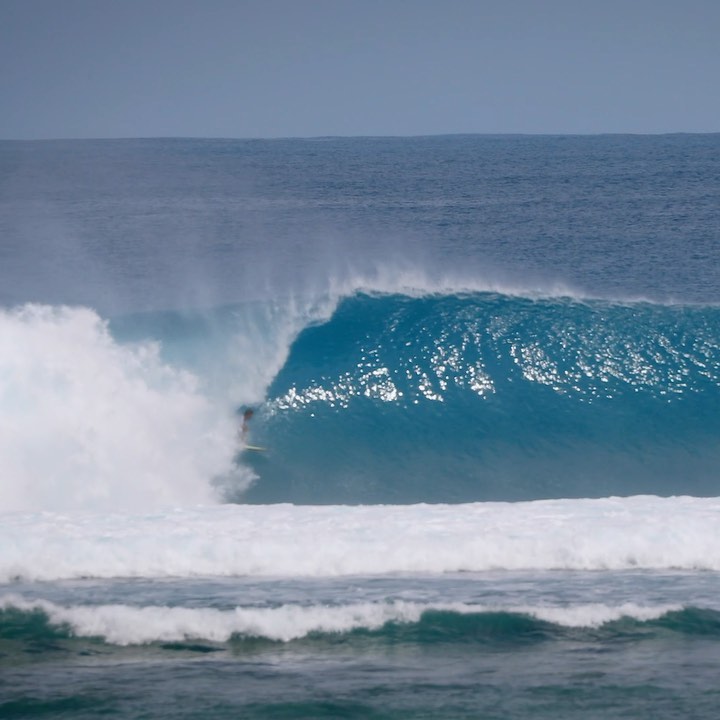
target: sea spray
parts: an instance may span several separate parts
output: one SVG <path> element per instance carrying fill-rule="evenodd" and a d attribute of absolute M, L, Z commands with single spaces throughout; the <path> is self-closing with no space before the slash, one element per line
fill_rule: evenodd
<path fill-rule="evenodd" d="M 161 358 L 170 365 L 190 371 L 196 378 L 200 388 L 214 403 L 235 409 L 243 405 L 258 404 L 265 399 L 268 386 L 283 366 L 298 334 L 306 327 L 329 320 L 341 297 L 334 293 L 322 292 L 305 298 L 293 295 L 282 296 L 263 302 L 255 301 L 204 309 L 147 312 L 115 316 L 110 319 L 109 328 L 114 339 L 123 344 L 154 340 L 157 344 Z"/>
<path fill-rule="evenodd" d="M 290 298 L 281 302 L 225 307 L 211 311 L 163 312 L 117 317 L 108 322 L 90 308 L 26 305 L 0 313 L 0 463 L 0 507 L 4 511 L 47 509 L 137 509 L 213 502 L 242 494 L 258 476 L 238 459 L 238 407 L 263 400 L 267 386 L 284 362 L 295 336 L 303 327 L 331 314 L 336 299 L 323 298 L 306 303 Z"/>
<path fill-rule="evenodd" d="M 146 342 L 123 347 L 114 341 L 100 317 L 89 309 L 30 305 L 0 313 L 0 506 L 5 511 L 44 509 L 146 509 L 174 504 L 213 503 L 214 495 L 208 479 L 230 466 L 235 446 L 234 425 L 223 409 L 212 405 L 199 391 L 196 378 L 188 372 L 171 367 L 161 361 L 157 344 Z"/>

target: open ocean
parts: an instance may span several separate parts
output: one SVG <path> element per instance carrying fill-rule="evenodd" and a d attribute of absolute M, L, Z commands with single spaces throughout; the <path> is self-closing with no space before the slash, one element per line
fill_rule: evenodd
<path fill-rule="evenodd" d="M 0 718 L 179 718 L 538 719 L 717 718 L 720 693 L 720 135 L 610 136 L 470 136 L 288 140 L 144 140 L 0 142 Z M 244 450 L 237 433 L 246 407 L 254 408 L 247 441 L 262 450 Z"/>

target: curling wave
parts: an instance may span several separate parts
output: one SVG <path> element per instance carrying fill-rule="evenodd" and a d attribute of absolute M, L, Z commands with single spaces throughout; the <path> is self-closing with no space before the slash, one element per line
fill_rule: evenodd
<path fill-rule="evenodd" d="M 477 292 L 419 296 L 357 293 L 343 300 L 329 321 L 306 328 L 294 342 L 287 361 L 268 390 L 268 401 L 258 427 L 258 442 L 273 449 L 267 456 L 248 457 L 261 478 L 245 498 L 253 502 L 457 502 L 639 494 L 717 495 L 720 427 L 720 308 L 550 298 L 536 299 Z"/>

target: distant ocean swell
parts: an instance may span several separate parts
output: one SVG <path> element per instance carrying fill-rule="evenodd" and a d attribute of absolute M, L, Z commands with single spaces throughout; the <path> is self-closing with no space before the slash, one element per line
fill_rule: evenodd
<path fill-rule="evenodd" d="M 598 603 L 561 606 L 492 607 L 461 603 L 431 604 L 397 601 L 351 605 L 321 606 L 286 605 L 275 607 L 236 607 L 227 609 L 113 605 L 103 606 L 61 606 L 45 600 L 32 601 L 5 595 L 0 600 L 0 637 L 5 641 L 38 641 L 90 639 L 119 646 L 177 643 L 166 648 L 177 650 L 199 648 L 192 643 L 203 643 L 202 650 L 221 649 L 224 645 L 253 640 L 288 643 L 300 641 L 324 643 L 373 641 L 400 644 L 524 642 L 570 639 L 601 642 L 619 639 L 648 640 L 686 635 L 710 637 L 720 637 L 720 612 L 714 609 L 673 605 L 643 606 L 629 603 L 613 606 Z"/>

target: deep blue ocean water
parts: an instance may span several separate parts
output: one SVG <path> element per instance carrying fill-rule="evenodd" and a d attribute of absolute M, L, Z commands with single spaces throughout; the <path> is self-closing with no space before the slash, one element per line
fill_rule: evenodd
<path fill-rule="evenodd" d="M 0 142 L 0 717 L 236 718 L 715 718 L 720 657 L 720 443 L 720 135 L 659 136 L 470 136 L 288 140 L 144 140 Z M 255 409 L 244 438 L 240 437 L 241 412 Z"/>

